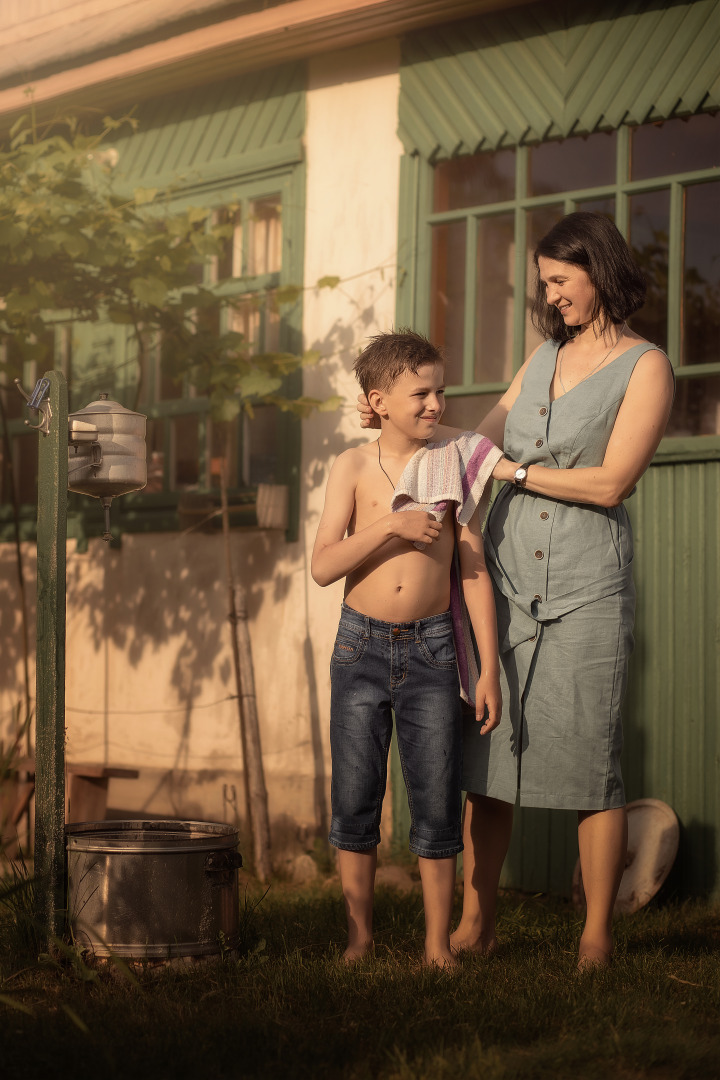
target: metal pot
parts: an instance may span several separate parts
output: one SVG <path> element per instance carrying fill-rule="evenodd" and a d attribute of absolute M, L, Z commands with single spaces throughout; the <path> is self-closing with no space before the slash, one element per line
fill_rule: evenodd
<path fill-rule="evenodd" d="M 223 948 L 237 945 L 239 912 L 237 871 L 243 860 L 237 851 L 238 833 L 232 826 L 207 822 L 129 820 L 79 823 L 66 826 L 68 858 L 68 916 L 75 941 L 102 957 L 111 955 L 147 959 L 216 954 Z"/>
<path fill-rule="evenodd" d="M 145 444 L 146 416 L 124 408 L 121 404 L 102 395 L 100 399 L 92 402 L 83 409 L 69 415 L 68 486 L 70 490 L 99 498 L 110 498 L 143 488 L 147 482 L 146 448 Z"/>

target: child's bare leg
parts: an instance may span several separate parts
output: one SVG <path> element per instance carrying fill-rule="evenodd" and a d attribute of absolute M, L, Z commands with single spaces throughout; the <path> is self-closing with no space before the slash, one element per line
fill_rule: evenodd
<path fill-rule="evenodd" d="M 452 948 L 457 951 L 466 950 L 484 953 L 493 951 L 497 945 L 495 926 L 498 887 L 502 867 L 509 847 L 513 817 L 513 805 L 478 794 L 468 793 L 465 804 L 463 827 L 463 872 L 464 882 L 462 918 L 450 939 Z"/>
<path fill-rule="evenodd" d="M 579 967 L 607 963 L 612 953 L 612 921 L 614 904 L 625 866 L 627 849 L 627 811 L 623 808 L 602 811 L 578 813 L 578 835 L 581 869 L 587 904 L 587 916 L 579 947 Z"/>
<path fill-rule="evenodd" d="M 348 945 L 342 957 L 346 962 L 351 963 L 363 957 L 373 948 L 373 907 L 374 887 L 377 862 L 377 847 L 370 850 L 359 852 L 338 849 L 338 866 L 346 910 L 348 929 Z"/>
<path fill-rule="evenodd" d="M 419 857 L 418 861 L 422 885 L 426 932 L 425 941 L 425 963 L 444 967 L 455 966 L 457 961 L 450 948 L 449 935 L 453 904 L 457 861 L 456 856 L 440 858 L 431 858 Z"/>

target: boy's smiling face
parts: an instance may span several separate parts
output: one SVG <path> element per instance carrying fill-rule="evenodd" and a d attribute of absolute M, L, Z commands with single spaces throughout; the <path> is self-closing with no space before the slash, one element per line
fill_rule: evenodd
<path fill-rule="evenodd" d="M 385 423 L 410 439 L 424 441 L 432 437 L 445 409 L 445 369 L 442 363 L 429 363 L 421 366 L 416 373 L 405 371 L 400 375 L 388 391 L 370 391 L 367 399 Z"/>

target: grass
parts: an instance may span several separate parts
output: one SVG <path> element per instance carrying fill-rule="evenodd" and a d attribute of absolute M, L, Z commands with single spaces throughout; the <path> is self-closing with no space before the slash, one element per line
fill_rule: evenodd
<path fill-rule="evenodd" d="M 345 929 L 338 886 L 330 881 L 302 891 L 277 882 L 267 893 L 248 891 L 242 917 L 242 955 L 201 966 L 133 977 L 121 967 L 97 970 L 68 951 L 62 960 L 39 962 L 19 941 L 11 918 L 0 916 L 0 1059 L 4 1076 L 43 1077 L 90 1068 L 107 1080 L 114 1078 L 247 1078 L 380 1080 L 509 1080 L 516 1077 L 561 1080 L 626 1080 L 649 1077 L 661 1080 L 703 1080 L 720 1075 L 720 907 L 698 902 L 646 909 L 618 924 L 616 959 L 609 969 L 579 976 L 574 971 L 580 922 L 570 905 L 558 899 L 507 894 L 501 900 L 500 931 L 503 947 L 493 958 L 465 956 L 458 974 L 420 969 L 423 924 L 420 895 L 379 888 L 376 907 L 377 955 L 348 972 L 337 963 Z"/>

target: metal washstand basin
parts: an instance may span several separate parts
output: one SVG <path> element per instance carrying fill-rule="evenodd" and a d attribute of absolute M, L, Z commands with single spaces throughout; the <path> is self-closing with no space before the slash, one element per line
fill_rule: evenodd
<path fill-rule="evenodd" d="M 239 912 L 237 869 L 243 864 L 237 849 L 238 833 L 232 826 L 217 823 L 165 820 L 77 822 L 66 826 L 68 861 L 68 916 L 74 940 L 100 957 L 115 956 L 147 959 L 201 956 L 219 953 L 223 947 L 233 948 L 237 944 Z"/>

